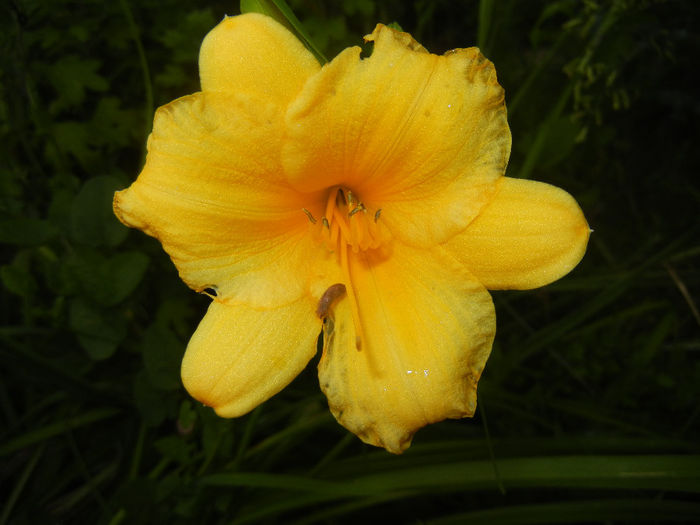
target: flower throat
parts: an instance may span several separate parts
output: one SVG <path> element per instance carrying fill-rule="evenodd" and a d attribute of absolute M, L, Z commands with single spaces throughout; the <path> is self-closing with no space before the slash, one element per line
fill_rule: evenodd
<path fill-rule="evenodd" d="M 320 224 L 307 209 L 303 210 L 311 222 L 320 226 L 322 241 L 329 250 L 338 254 L 340 264 L 345 282 L 344 288 L 347 292 L 356 334 L 356 349 L 361 351 L 363 336 L 363 332 L 356 291 L 351 278 L 349 263 L 349 250 L 356 254 L 368 250 L 379 248 L 384 242 L 378 223 L 381 215 L 381 208 L 370 212 L 351 190 L 341 187 L 333 187 L 329 192 L 326 203 L 325 212 L 321 219 Z"/>
<path fill-rule="evenodd" d="M 355 195 L 352 191 L 341 187 L 333 187 L 329 192 L 325 208 L 325 213 L 321 219 L 321 235 L 324 243 L 330 251 L 342 250 L 343 245 L 349 246 L 354 253 L 371 249 L 378 248 L 383 243 L 377 223 L 381 214 L 381 208 L 371 213 Z M 316 220 L 310 212 L 304 208 L 303 210 L 311 222 L 317 224 Z"/>

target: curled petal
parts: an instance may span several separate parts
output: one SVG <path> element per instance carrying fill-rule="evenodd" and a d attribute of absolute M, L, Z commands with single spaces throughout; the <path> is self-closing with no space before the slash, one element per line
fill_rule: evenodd
<path fill-rule="evenodd" d="M 199 62 L 202 90 L 223 92 L 231 94 L 240 93 L 255 94 L 282 107 L 286 106 L 299 91 L 308 78 L 319 70 L 320 66 L 313 56 L 293 34 L 271 18 L 258 14 L 249 14 L 225 18 L 204 39 L 200 52 Z"/>
<path fill-rule="evenodd" d="M 366 252 L 350 262 L 350 281 L 346 282 L 347 295 L 338 301 L 324 324 L 324 353 L 319 365 L 319 380 L 332 412 L 339 422 L 366 442 L 399 454 L 408 447 L 415 431 L 427 424 L 449 418 L 459 418 L 473 415 L 476 405 L 476 386 L 490 351 L 495 331 L 494 309 L 488 292 L 440 248 L 425 252 L 396 244 L 391 258 L 383 259 Z M 353 313 L 351 293 L 356 298 L 358 316 Z"/>
<path fill-rule="evenodd" d="M 279 111 L 274 107 L 248 97 L 213 93 L 198 93 L 175 101 L 158 109 L 149 142 L 146 166 L 133 186 L 115 195 L 114 210 L 121 221 L 159 239 L 177 267 L 182 279 L 195 290 L 214 288 L 220 301 L 243 301 L 256 306 L 275 306 L 291 302 L 307 292 L 308 256 L 319 248 L 308 234 L 309 221 L 301 210 L 307 198 L 289 187 L 281 174 L 278 154 L 282 131 Z"/>
<path fill-rule="evenodd" d="M 288 135 L 283 152 L 283 162 L 292 185 L 303 191 L 314 191 L 336 184 L 350 188 L 370 209 L 382 209 L 382 219 L 403 243 L 416 246 L 429 246 L 440 243 L 465 228 L 491 198 L 497 180 L 504 172 L 510 152 L 511 136 L 507 122 L 503 91 L 497 81 L 494 67 L 476 48 L 458 49 L 441 56 L 429 54 L 407 34 L 380 25 L 366 39 L 375 43 L 370 58 L 360 59 L 360 48 L 348 48 L 309 80 L 286 114 Z"/>
<path fill-rule="evenodd" d="M 183 360 L 181 373 L 184 385 L 192 396 L 203 403 L 214 408 L 218 415 L 225 417 L 236 417 L 246 413 L 281 390 L 298 375 L 315 353 L 320 324 L 313 311 L 313 304 L 305 298 L 280 308 L 260 311 L 244 305 L 227 305 L 214 301 L 190 341 Z"/>
<path fill-rule="evenodd" d="M 590 230 L 581 210 L 571 195 L 559 188 L 540 182 L 504 177 L 499 184 L 499 189 L 494 199 L 468 227 L 464 232 L 456 236 L 444 246 L 473 273 L 475 277 L 489 289 L 529 289 L 542 286 L 561 278 L 575 267 L 584 255 L 587 246 Z"/>

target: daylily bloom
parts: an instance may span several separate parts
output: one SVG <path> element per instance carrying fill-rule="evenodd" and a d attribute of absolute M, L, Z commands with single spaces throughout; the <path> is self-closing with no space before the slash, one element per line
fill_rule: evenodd
<path fill-rule="evenodd" d="M 324 329 L 324 351 L 318 366 L 320 385 L 337 420 L 364 441 L 400 454 L 421 426 L 444 419 L 472 416 L 476 405 L 476 388 L 495 335 L 495 313 L 488 289 L 525 289 L 545 285 L 569 272 L 584 254 L 590 230 L 576 201 L 564 191 L 547 184 L 504 177 L 512 143 L 503 95 L 493 65 L 475 48 L 457 49 L 440 56 L 430 54 L 408 34 L 380 25 L 364 40 L 375 43 L 370 57 L 360 58 L 360 47 L 347 48 L 323 68 L 291 33 L 268 17 L 250 14 L 225 18 L 203 41 L 199 59 L 201 92 L 175 100 L 157 111 L 144 169 L 131 187 L 115 194 L 114 209 L 121 221 L 159 239 L 189 287 L 212 295 L 212 304 L 188 345 L 182 366 L 182 379 L 189 393 L 225 418 L 243 415 L 286 386 L 315 355 L 318 335 Z"/>

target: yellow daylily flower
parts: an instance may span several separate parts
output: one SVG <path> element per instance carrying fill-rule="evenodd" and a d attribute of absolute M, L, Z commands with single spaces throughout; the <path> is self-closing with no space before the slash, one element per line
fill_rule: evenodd
<path fill-rule="evenodd" d="M 319 331 L 324 330 L 324 349 L 319 365 L 320 385 L 337 420 L 364 441 L 400 454 L 421 426 L 444 419 L 472 416 L 476 405 L 476 388 L 495 335 L 495 313 L 488 289 L 537 287 L 557 279 L 573 269 L 585 252 L 590 229 L 572 196 L 547 184 L 504 177 L 512 143 L 503 95 L 493 66 L 476 48 L 458 49 L 441 56 L 430 54 L 408 34 L 380 25 L 364 39 L 375 44 L 370 58 L 360 58 L 360 47 L 347 48 L 323 68 L 292 34 L 269 17 L 248 14 L 224 19 L 203 41 L 199 61 L 202 91 L 173 101 L 156 112 L 145 168 L 131 187 L 115 194 L 114 211 L 122 222 L 158 238 L 190 288 L 214 295 L 209 310 L 190 341 L 182 365 L 182 379 L 189 393 L 224 417 L 241 416 L 285 387 L 314 357 Z"/>

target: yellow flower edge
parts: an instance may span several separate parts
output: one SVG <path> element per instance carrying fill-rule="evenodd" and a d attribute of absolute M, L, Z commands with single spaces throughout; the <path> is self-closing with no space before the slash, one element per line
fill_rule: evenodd
<path fill-rule="evenodd" d="M 361 59 L 359 47 L 348 48 L 322 68 L 288 30 L 263 15 L 251 14 L 225 18 L 204 40 L 199 56 L 202 91 L 176 100 L 157 110 L 144 169 L 132 186 L 115 194 L 114 212 L 123 223 L 158 238 L 190 288 L 212 295 L 212 304 L 189 343 L 182 365 L 182 381 L 191 395 L 224 417 L 240 417 L 285 387 L 314 358 L 318 333 L 323 330 L 323 353 L 318 366 L 320 385 L 337 420 L 367 443 L 401 454 L 421 427 L 448 418 L 472 417 L 476 406 L 476 390 L 495 336 L 495 313 L 488 289 L 523 289 L 542 286 L 568 273 L 584 255 L 590 230 L 575 200 L 562 190 L 546 184 L 504 177 L 511 145 L 503 92 L 492 64 L 475 48 L 458 49 L 439 56 L 430 54 L 408 34 L 380 25 L 365 40 L 375 42 L 371 57 Z"/>
<path fill-rule="evenodd" d="M 455 236 L 445 245 L 455 257 L 469 269 L 481 283 L 489 289 L 530 289 L 543 286 L 564 276 L 580 262 L 585 252 L 590 233 L 590 229 L 580 208 L 572 196 L 558 187 L 535 181 L 502 177 L 493 200 L 484 208 L 480 214 L 462 233 Z"/>
<path fill-rule="evenodd" d="M 390 452 L 399 453 L 409 446 L 414 432 L 427 424 L 445 419 L 473 416 L 476 405 L 476 386 L 490 352 L 495 332 L 495 316 L 490 294 L 446 250 L 436 247 L 427 252 L 398 244 L 392 257 L 384 261 L 373 261 L 369 255 L 351 269 L 353 285 L 362 291 L 358 306 L 362 320 L 362 334 L 358 334 L 349 302 L 342 300 L 324 326 L 324 352 L 319 365 L 319 379 L 332 411 L 340 423 L 368 443 L 386 448 Z M 356 348 L 355 341 L 361 337 L 361 348 Z"/>
<path fill-rule="evenodd" d="M 319 330 L 318 325 L 307 321 L 313 314 L 313 304 L 304 298 L 279 308 L 256 311 L 244 305 L 229 305 L 213 301 L 188 346 L 182 365 L 182 377 L 185 386 L 192 396 L 214 409 L 221 417 L 237 417 L 245 414 L 260 404 L 260 399 L 266 399 L 280 391 L 304 368 L 315 353 Z M 298 351 L 286 353 L 278 351 L 281 342 Z"/>

